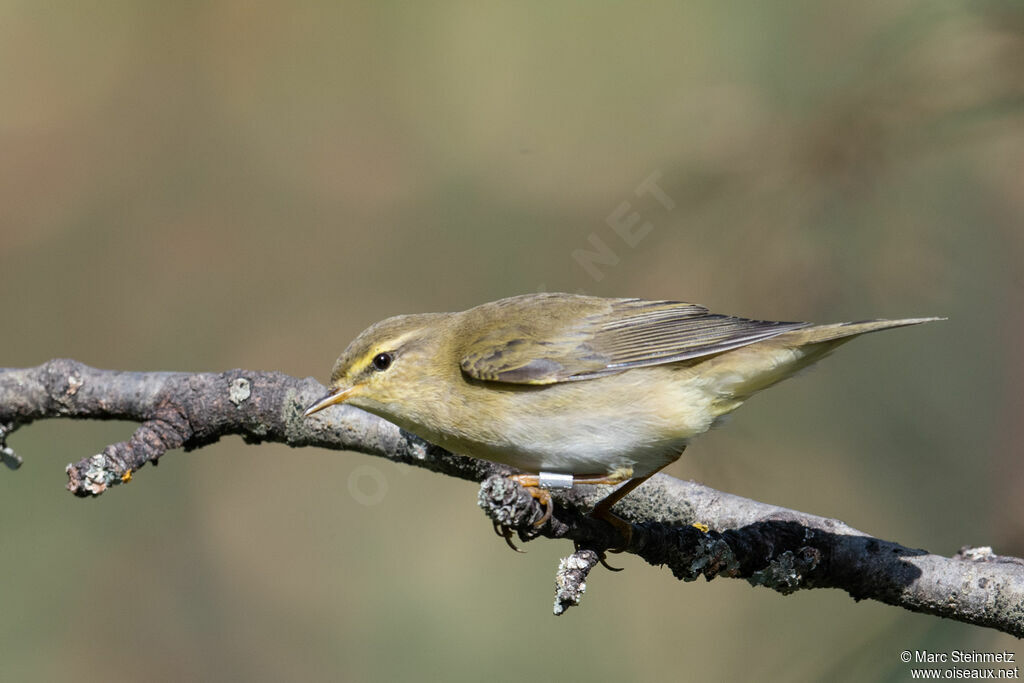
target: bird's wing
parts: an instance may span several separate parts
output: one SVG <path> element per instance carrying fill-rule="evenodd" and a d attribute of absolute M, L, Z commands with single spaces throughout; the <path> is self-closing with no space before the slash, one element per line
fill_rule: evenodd
<path fill-rule="evenodd" d="M 709 313 L 705 307 L 681 302 L 599 298 L 549 295 L 545 298 L 527 301 L 525 297 L 496 302 L 497 306 L 474 309 L 477 319 L 472 328 L 488 331 L 469 340 L 463 350 L 461 366 L 464 373 L 477 380 L 539 385 L 593 378 L 634 368 L 675 362 L 718 353 L 764 340 L 810 324 L 751 320 Z"/>

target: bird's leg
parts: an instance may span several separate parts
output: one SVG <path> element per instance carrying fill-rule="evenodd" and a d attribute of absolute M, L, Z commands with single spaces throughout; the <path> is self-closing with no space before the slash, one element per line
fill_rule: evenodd
<path fill-rule="evenodd" d="M 603 499 L 592 509 L 590 516 L 607 522 L 617 529 L 625 542 L 619 548 L 608 549 L 612 552 L 620 552 L 628 548 L 632 541 L 633 525 L 611 512 L 611 508 L 618 502 L 670 463 L 666 463 L 654 471 L 644 476 L 632 478 L 633 468 L 621 468 L 603 475 L 587 475 L 579 476 L 550 474 L 552 473 L 510 475 L 508 479 L 517 483 L 526 489 L 534 499 L 538 500 L 544 509 L 542 517 L 532 524 L 536 530 L 551 518 L 553 505 L 549 488 L 571 488 L 574 484 L 597 485 L 622 485 Z M 495 531 L 514 551 L 523 552 L 511 542 L 512 529 L 495 523 Z M 605 562 L 602 552 L 601 564 L 614 571 L 620 571 Z"/>
<path fill-rule="evenodd" d="M 620 500 L 642 484 L 654 474 L 653 472 L 645 476 L 631 479 L 603 499 L 592 509 L 590 516 L 608 522 L 618 531 L 623 540 L 622 545 L 614 548 L 608 548 L 609 552 L 621 552 L 631 545 L 633 533 L 633 525 L 612 512 L 611 508 Z"/>
<path fill-rule="evenodd" d="M 610 500 L 607 509 L 648 477 L 637 479 L 635 484 L 629 483 L 633 472 L 632 468 L 620 468 L 610 473 L 601 475 L 584 475 L 570 478 L 572 484 L 601 485 L 614 485 L 626 482 L 628 483 L 609 496 L 591 511 L 591 516 L 603 519 L 613 525 L 628 542 L 632 534 L 632 528 L 629 523 L 609 512 L 597 510 L 603 503 Z M 599 551 L 599 563 L 612 572 L 623 570 L 607 564 L 605 551 Z M 574 544 L 576 550 L 580 550 L 580 545 L 577 540 Z"/>
<path fill-rule="evenodd" d="M 591 517 L 604 520 L 618 530 L 624 541 L 623 545 L 617 548 L 608 549 L 612 552 L 621 552 L 631 545 L 633 533 L 633 525 L 612 512 L 611 508 L 627 495 L 669 464 L 669 462 L 650 473 L 644 476 L 630 479 L 595 505 L 591 512 Z M 576 479 L 576 483 L 613 484 L 622 480 L 622 474 L 614 471 L 605 481 Z M 619 478 L 617 482 L 615 479 L 617 474 Z"/>

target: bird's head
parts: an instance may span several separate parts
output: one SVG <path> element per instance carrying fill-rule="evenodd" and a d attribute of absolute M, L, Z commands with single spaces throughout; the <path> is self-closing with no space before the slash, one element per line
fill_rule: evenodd
<path fill-rule="evenodd" d="M 352 341 L 335 363 L 328 388 L 329 393 L 309 407 L 303 415 L 307 417 L 334 404 L 348 403 L 385 417 L 401 414 L 403 406 L 431 398 L 421 395 L 429 391 L 427 384 L 432 376 L 443 369 L 435 366 L 443 361 L 442 349 L 448 314 L 419 314 L 392 317 L 372 325 Z"/>

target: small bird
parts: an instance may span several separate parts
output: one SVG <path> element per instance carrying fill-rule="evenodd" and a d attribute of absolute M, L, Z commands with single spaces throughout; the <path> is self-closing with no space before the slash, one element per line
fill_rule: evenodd
<path fill-rule="evenodd" d="M 304 411 L 307 417 L 334 404 L 349 403 L 381 417 L 449 451 L 515 467 L 524 473 L 512 476 L 545 506 L 538 527 L 550 517 L 550 488 L 584 484 L 624 484 L 599 503 L 591 513 L 614 524 L 628 536 L 627 524 L 610 512 L 613 505 L 648 478 L 678 458 L 687 444 L 753 395 L 811 365 L 848 340 L 865 333 L 942 319 L 916 318 L 825 324 L 763 321 L 710 313 L 705 307 L 681 302 L 544 293 L 518 296 L 487 303 L 462 312 L 401 315 L 374 324 L 353 340 L 334 365 L 328 394 Z"/>

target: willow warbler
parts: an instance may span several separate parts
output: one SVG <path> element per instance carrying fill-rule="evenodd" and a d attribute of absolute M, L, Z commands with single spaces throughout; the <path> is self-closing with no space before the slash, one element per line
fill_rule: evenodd
<path fill-rule="evenodd" d="M 702 306 L 680 302 L 604 298 L 554 293 L 524 295 L 487 303 L 462 312 L 401 315 L 374 324 L 353 340 L 334 365 L 327 395 L 306 409 L 305 416 L 346 401 L 452 452 L 512 466 L 525 473 L 514 477 L 546 505 L 542 524 L 550 514 L 548 485 L 627 483 L 602 501 L 593 513 L 611 519 L 610 506 L 663 467 L 677 459 L 687 444 L 754 394 L 811 365 L 848 340 L 865 333 L 939 319 L 917 318 L 826 324 L 760 321 L 711 313 Z"/>

